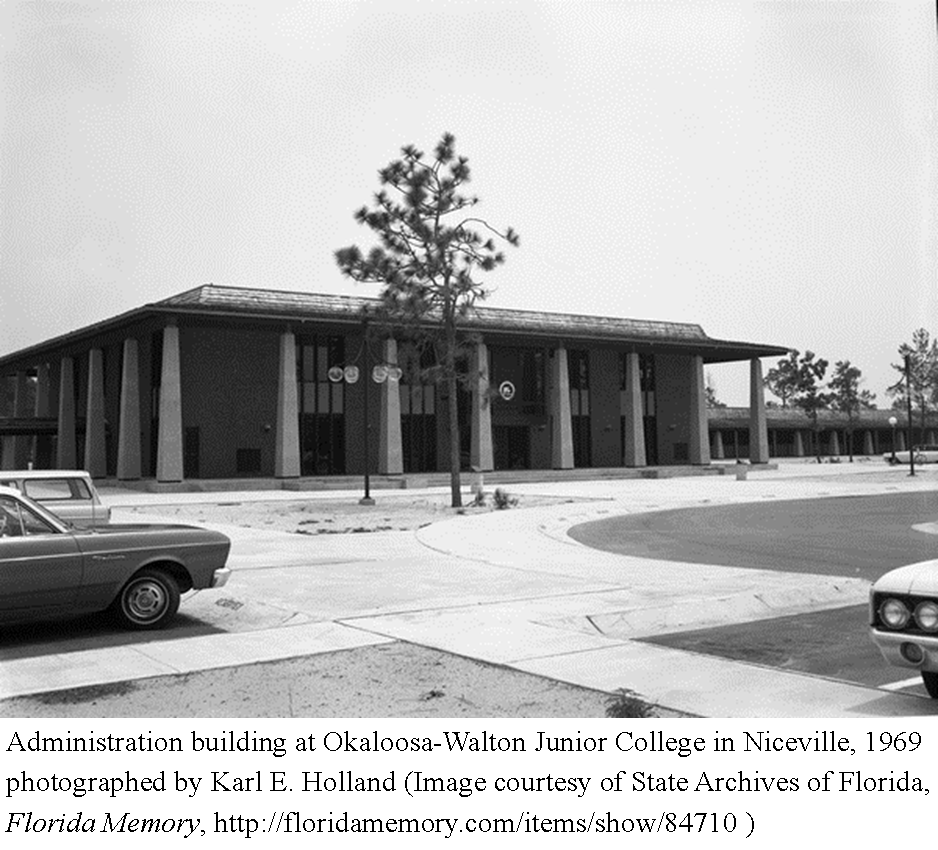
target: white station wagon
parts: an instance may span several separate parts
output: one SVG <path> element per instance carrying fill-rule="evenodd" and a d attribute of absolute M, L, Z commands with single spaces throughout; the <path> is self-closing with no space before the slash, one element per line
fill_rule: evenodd
<path fill-rule="evenodd" d="M 111 513 L 110 508 L 103 505 L 89 473 L 81 470 L 8 470 L 0 471 L 0 486 L 12 487 L 45 507 L 61 519 L 79 528 L 92 527 L 109 524 Z"/>
<path fill-rule="evenodd" d="M 905 566 L 888 572 L 876 581 L 870 590 L 870 613 L 871 637 L 889 663 L 920 671 L 926 691 L 933 698 L 938 699 L 938 560 L 930 560 Z"/>

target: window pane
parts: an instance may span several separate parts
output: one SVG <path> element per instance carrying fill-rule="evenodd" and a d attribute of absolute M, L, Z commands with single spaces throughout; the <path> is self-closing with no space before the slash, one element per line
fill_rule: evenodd
<path fill-rule="evenodd" d="M 316 413 L 316 384 L 312 383 L 303 383 L 303 413 Z"/>
<path fill-rule="evenodd" d="M 338 414 L 342 414 L 343 412 L 344 385 L 340 383 L 332 384 L 332 412 Z"/>
<path fill-rule="evenodd" d="M 67 479 L 39 479 L 24 481 L 24 490 L 26 495 L 37 500 L 70 500 L 76 498 L 82 498 L 91 499 L 85 488 L 85 495 L 80 497 L 74 495 Z"/>
<path fill-rule="evenodd" d="M 22 529 L 19 516 L 19 508 L 18 503 L 11 499 L 0 498 L 0 537 L 22 536 Z"/>
<path fill-rule="evenodd" d="M 428 385 L 423 388 L 424 413 L 431 415 L 434 413 L 435 396 L 435 387 L 432 385 Z"/>
<path fill-rule="evenodd" d="M 410 387 L 401 385 L 400 399 L 401 413 L 403 415 L 407 415 L 411 412 L 410 408 L 411 392 Z"/>
<path fill-rule="evenodd" d="M 317 366 L 316 381 L 327 381 L 329 364 L 328 359 L 328 347 L 320 344 L 317 348 Z"/>
<path fill-rule="evenodd" d="M 21 513 L 25 534 L 29 535 L 44 534 L 52 534 L 56 531 L 42 519 L 26 508 L 22 508 Z"/>
<path fill-rule="evenodd" d="M 585 416 L 589 415 L 589 389 L 582 389 L 580 392 L 580 415 Z"/>
<path fill-rule="evenodd" d="M 318 399 L 317 412 L 321 414 L 330 412 L 329 398 L 330 394 L 330 384 L 327 382 L 317 384 L 318 390 Z"/>

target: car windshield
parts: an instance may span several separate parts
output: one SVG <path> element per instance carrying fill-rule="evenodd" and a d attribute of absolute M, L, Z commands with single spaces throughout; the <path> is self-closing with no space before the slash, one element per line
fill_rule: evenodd
<path fill-rule="evenodd" d="M 15 501 L 21 502 L 24 508 L 36 515 L 44 523 L 50 526 L 55 533 L 64 533 L 71 530 L 71 524 L 65 522 L 38 503 L 27 497 L 17 493 Z M 8 495 L 2 498 L 13 501 Z"/>

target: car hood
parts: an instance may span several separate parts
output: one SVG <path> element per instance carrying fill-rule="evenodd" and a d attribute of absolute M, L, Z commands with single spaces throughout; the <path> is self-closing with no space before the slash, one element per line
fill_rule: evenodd
<path fill-rule="evenodd" d="M 893 570 L 880 577 L 873 585 L 873 591 L 878 593 L 883 592 L 889 593 L 923 595 L 933 595 L 938 594 L 938 559 L 934 559 L 904 566 Z"/>
<path fill-rule="evenodd" d="M 81 537 L 98 536 L 109 536 L 121 534 L 140 534 L 158 536 L 167 536 L 187 539 L 195 537 L 203 541 L 215 539 L 219 541 L 228 541 L 227 536 L 219 532 L 201 527 L 181 524 L 144 524 L 103 524 L 92 527 L 84 527 L 73 529 L 74 534 Z"/>

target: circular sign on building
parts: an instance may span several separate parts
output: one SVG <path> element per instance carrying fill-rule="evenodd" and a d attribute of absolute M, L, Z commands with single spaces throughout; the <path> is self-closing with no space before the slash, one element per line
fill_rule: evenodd
<path fill-rule="evenodd" d="M 360 373 L 359 367 L 355 365 L 350 365 L 345 367 L 343 372 L 345 380 L 348 384 L 353 384 L 358 381 Z"/>
<path fill-rule="evenodd" d="M 499 386 L 499 394 L 502 399 L 506 401 L 510 401 L 515 397 L 516 389 L 513 383 L 509 381 L 503 381 Z"/>
<path fill-rule="evenodd" d="M 337 383 L 343 380 L 344 374 L 342 367 L 338 366 L 334 366 L 329 369 L 327 374 L 330 381 L 334 383 Z"/>
<path fill-rule="evenodd" d="M 388 378 L 388 367 L 384 365 L 380 364 L 373 367 L 372 372 L 372 377 L 373 381 L 379 384 L 384 383 Z"/>

